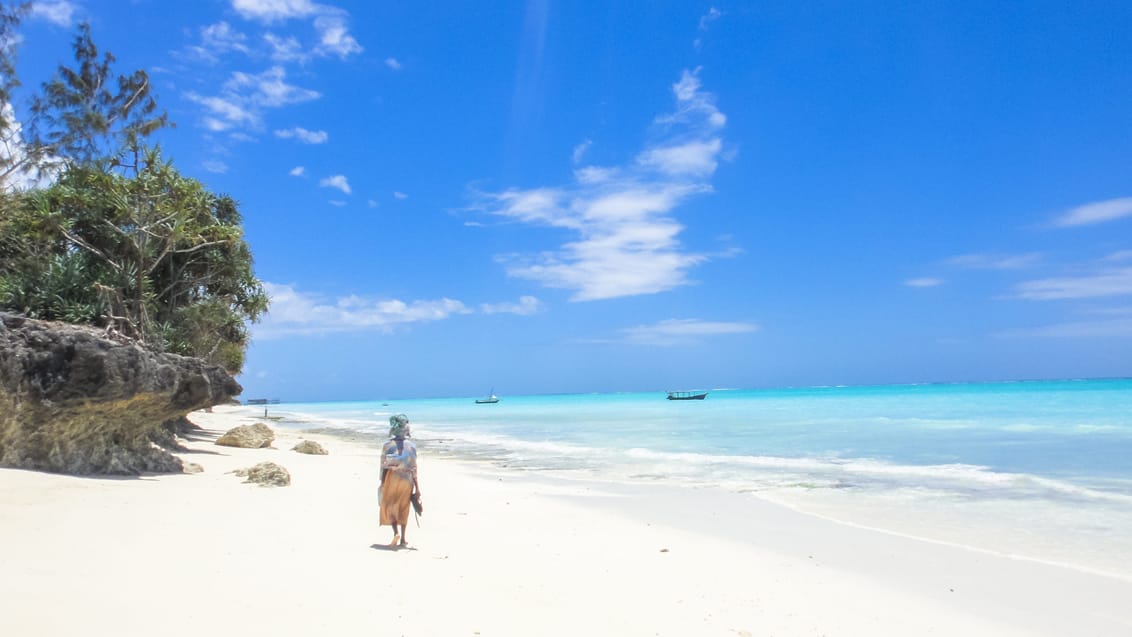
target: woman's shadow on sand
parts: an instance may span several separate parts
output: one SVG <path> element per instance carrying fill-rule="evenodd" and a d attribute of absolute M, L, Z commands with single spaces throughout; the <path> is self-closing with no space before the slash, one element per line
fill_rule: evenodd
<path fill-rule="evenodd" d="M 392 545 L 375 543 L 370 545 L 370 548 L 375 550 L 392 552 L 405 551 L 417 551 L 416 547 L 405 545 Z"/>

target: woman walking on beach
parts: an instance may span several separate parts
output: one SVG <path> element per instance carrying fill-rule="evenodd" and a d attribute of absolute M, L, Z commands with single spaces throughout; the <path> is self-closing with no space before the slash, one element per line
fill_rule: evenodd
<path fill-rule="evenodd" d="M 416 449 L 414 444 L 407 439 L 410 435 L 409 418 L 402 413 L 390 417 L 390 440 L 383 445 L 381 472 L 380 525 L 392 525 L 394 534 L 390 546 L 407 546 L 406 533 L 412 495 L 415 491 L 419 502 L 420 490 L 417 478 Z"/>

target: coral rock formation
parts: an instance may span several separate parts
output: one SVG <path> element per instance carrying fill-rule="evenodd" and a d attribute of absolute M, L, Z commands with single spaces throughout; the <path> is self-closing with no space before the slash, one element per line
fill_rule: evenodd
<path fill-rule="evenodd" d="M 243 391 L 239 384 L 222 369 L 197 359 L 155 352 L 135 343 L 125 343 L 105 338 L 99 329 L 33 320 L 0 312 L 0 466 L 76 474 L 136 474 L 144 471 L 173 472 L 182 470 L 182 462 L 152 441 L 170 439 L 169 432 L 162 429 L 163 423 L 180 419 L 191 411 L 223 403 Z"/>

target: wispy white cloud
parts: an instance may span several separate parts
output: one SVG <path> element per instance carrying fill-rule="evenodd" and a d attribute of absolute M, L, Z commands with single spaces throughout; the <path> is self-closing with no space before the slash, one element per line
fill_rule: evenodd
<path fill-rule="evenodd" d="M 402 70 L 402 64 L 396 59 L 392 57 L 389 57 L 384 60 L 385 65 L 391 69 L 396 70 Z"/>
<path fill-rule="evenodd" d="M 342 200 L 329 200 L 329 204 L 336 207 L 343 207 L 347 205 L 347 202 Z"/>
<path fill-rule="evenodd" d="M 328 142 L 328 132 L 320 130 L 316 131 L 311 131 L 301 127 L 295 127 L 290 129 L 276 130 L 274 132 L 275 136 L 284 139 L 294 139 L 307 144 L 322 144 Z"/>
<path fill-rule="evenodd" d="M 194 93 L 188 93 L 187 98 L 205 107 L 207 113 L 203 118 L 202 122 L 205 128 L 214 132 L 220 132 L 239 126 L 254 127 L 258 125 L 260 116 L 242 105 L 239 97 L 204 96 Z"/>
<path fill-rule="evenodd" d="M 205 170 L 212 173 L 223 174 L 227 172 L 228 168 L 227 164 L 219 160 L 207 160 L 202 162 L 202 165 Z"/>
<path fill-rule="evenodd" d="M 480 312 L 487 315 L 505 313 L 514 314 L 524 316 L 532 315 L 542 310 L 542 304 L 536 297 L 525 295 L 519 298 L 517 302 L 489 303 L 480 304 L 479 308 Z"/>
<path fill-rule="evenodd" d="M 292 286 L 265 282 L 264 286 L 271 300 L 271 311 L 261 323 L 251 326 L 255 338 L 275 338 L 293 335 L 312 335 L 341 332 L 368 331 L 391 332 L 397 327 L 415 323 L 443 320 L 455 315 L 473 313 L 461 301 L 445 298 L 430 300 L 405 301 L 394 299 L 376 299 L 352 295 L 329 300 L 320 296 L 299 291 Z"/>
<path fill-rule="evenodd" d="M 1093 274 L 1073 277 L 1054 277 L 1022 282 L 1015 287 L 1014 298 L 1030 300 L 1055 300 L 1106 297 L 1132 294 L 1132 267 L 1107 269 Z"/>
<path fill-rule="evenodd" d="M 711 23 L 720 18 L 724 14 L 714 6 L 709 8 L 708 12 L 702 16 L 701 16 L 698 27 L 699 31 L 706 31 Z"/>
<path fill-rule="evenodd" d="M 30 18 L 41 19 L 63 27 L 69 27 L 73 24 L 75 15 L 78 9 L 77 4 L 68 0 L 37 0 L 31 4 Z"/>
<path fill-rule="evenodd" d="M 394 193 L 393 191 L 393 197 L 400 200 L 408 199 L 408 195 L 404 193 L 399 191 L 395 191 Z"/>
<path fill-rule="evenodd" d="M 996 335 L 1000 337 L 1021 338 L 1107 338 L 1132 336 L 1132 308 L 1113 308 L 1093 313 L 1100 315 L 1098 317 L 1039 326 L 1006 330 Z"/>
<path fill-rule="evenodd" d="M 316 55 L 334 55 L 343 59 L 354 53 L 359 53 L 364 50 L 354 37 L 349 34 L 346 19 L 341 15 L 326 15 L 316 18 L 314 25 L 319 35 L 319 42 L 315 49 Z"/>
<path fill-rule="evenodd" d="M 188 52 L 195 57 L 210 62 L 216 62 L 225 54 L 232 52 L 249 53 L 250 49 L 247 43 L 248 39 L 246 35 L 236 30 L 224 20 L 215 24 L 205 26 L 200 28 L 201 44 L 188 46 Z"/>
<path fill-rule="evenodd" d="M 192 93 L 185 95 L 191 100 L 203 106 L 206 111 L 203 121 L 205 127 L 212 131 L 224 131 L 238 127 L 259 128 L 262 124 L 263 110 L 318 99 L 322 95 L 316 91 L 295 86 L 286 82 L 286 72 L 281 66 L 275 66 L 259 74 L 233 72 L 222 88 L 220 95 L 208 96 Z"/>
<path fill-rule="evenodd" d="M 318 14 L 324 10 L 322 6 L 308 0 L 232 0 L 232 8 L 245 19 L 270 23 L 292 19 L 309 17 Z"/>
<path fill-rule="evenodd" d="M 604 182 L 608 182 L 615 178 L 620 174 L 620 170 L 614 167 L 582 166 L 574 171 L 574 176 L 577 182 L 589 185 L 598 184 Z"/>
<path fill-rule="evenodd" d="M 305 175 L 306 171 L 305 167 L 301 166 L 296 166 L 289 171 L 289 175 L 297 177 L 301 177 Z"/>
<path fill-rule="evenodd" d="M 924 277 L 920 278 L 914 278 L 905 280 L 903 285 L 910 287 L 924 288 L 931 287 L 935 287 L 943 284 L 945 282 L 941 279 L 928 277 Z"/>
<path fill-rule="evenodd" d="M 373 199 L 369 199 L 368 201 L 367 199 L 367 206 L 370 208 L 376 208 L 378 207 L 378 203 L 377 201 Z"/>
<path fill-rule="evenodd" d="M 624 342 L 641 345 L 666 346 L 684 344 L 701 340 L 708 337 L 756 332 L 761 328 L 756 324 L 744 322 L 717 322 L 694 319 L 668 319 L 654 324 L 629 327 L 621 330 Z"/>
<path fill-rule="evenodd" d="M 1035 265 L 1043 256 L 1039 253 L 1029 253 L 1014 255 L 975 253 L 955 256 L 946 260 L 947 264 L 952 266 L 973 269 L 987 269 L 1000 270 L 1021 269 Z"/>
<path fill-rule="evenodd" d="M 1132 250 L 1122 250 L 1110 254 L 1104 257 L 1103 261 L 1108 262 L 1120 262 L 1132 260 Z"/>
<path fill-rule="evenodd" d="M 655 119 L 659 124 L 672 125 L 695 125 L 703 131 L 702 137 L 707 137 L 716 130 L 726 125 L 726 116 L 716 107 L 714 95 L 701 90 L 701 82 L 698 75 L 701 69 L 698 68 L 692 71 L 684 70 L 681 79 L 672 87 L 677 100 L 675 112 L 659 116 Z"/>
<path fill-rule="evenodd" d="M 348 13 L 340 8 L 307 0 L 232 0 L 233 9 L 243 18 L 270 25 L 297 19 L 312 19 L 312 25 L 316 33 L 317 41 L 308 52 L 294 36 L 281 37 L 270 33 L 263 37 L 272 50 L 272 58 L 278 61 L 305 61 L 312 57 L 336 56 L 343 59 L 351 55 L 362 52 L 363 48 L 349 32 Z"/>
<path fill-rule="evenodd" d="M 249 100 L 254 104 L 269 107 L 276 107 L 304 102 L 316 99 L 322 96 L 317 91 L 306 89 L 289 84 L 285 81 L 286 71 L 281 67 L 275 66 L 260 74 L 252 74 L 240 72 L 234 72 L 225 87 L 228 91 L 247 95 Z"/>
<path fill-rule="evenodd" d="M 709 9 L 710 10 L 699 19 L 698 32 L 703 33 L 707 31 L 711 23 L 720 18 L 724 14 L 714 6 Z M 694 47 L 697 49 L 701 48 L 702 44 L 702 36 L 696 38 L 693 42 Z"/>
<path fill-rule="evenodd" d="M 577 164 L 581 162 L 586 152 L 592 144 L 592 140 L 587 139 L 575 146 L 572 152 L 572 158 L 574 163 Z"/>
<path fill-rule="evenodd" d="M 348 183 L 347 178 L 343 175 L 334 175 L 323 179 L 319 181 L 319 186 L 335 188 L 346 194 L 351 194 L 351 189 Z"/>
<path fill-rule="evenodd" d="M 687 270 L 711 257 L 685 250 L 677 238 L 684 228 L 671 213 L 693 196 L 712 191 L 707 179 L 714 173 L 723 143 L 718 134 L 727 119 L 714 105 L 714 96 L 701 91 L 697 71 L 684 71 L 672 88 L 676 106 L 675 112 L 656 118 L 660 136 L 635 156 L 632 162 L 620 167 L 582 167 L 576 170 L 574 183 L 562 186 L 547 186 L 483 194 L 474 208 L 521 223 L 564 228 L 577 236 L 557 249 L 537 254 L 513 254 L 496 257 L 511 276 L 536 281 L 548 287 L 573 290 L 572 300 L 585 301 L 657 293 L 690 283 Z"/>
<path fill-rule="evenodd" d="M 268 33 L 263 36 L 264 43 L 266 42 L 270 50 L 270 56 L 273 61 L 280 62 L 301 62 L 309 59 L 309 54 L 305 51 L 301 42 L 293 36 L 279 36 L 272 33 Z"/>
<path fill-rule="evenodd" d="M 695 176 L 708 175 L 714 172 L 717 166 L 716 160 L 722 147 L 722 143 L 719 137 L 707 140 L 696 140 L 680 144 L 650 149 L 638 155 L 637 162 L 642 166 L 658 170 L 669 175 L 691 175 Z"/>
<path fill-rule="evenodd" d="M 1056 218 L 1053 222 L 1054 227 L 1074 227 L 1097 224 L 1112 221 L 1132 215 L 1132 197 L 1125 197 L 1090 203 L 1079 206 L 1068 211 Z"/>

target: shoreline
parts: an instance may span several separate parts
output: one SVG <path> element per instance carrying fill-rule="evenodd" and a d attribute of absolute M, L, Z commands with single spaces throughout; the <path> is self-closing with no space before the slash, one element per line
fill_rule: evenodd
<path fill-rule="evenodd" d="M 191 440 L 182 458 L 205 466 L 204 473 L 117 478 L 64 476 L 0 469 L 0 544 L 6 576 L 0 586 L 13 634 L 61 635 L 90 630 L 130 635 L 254 632 L 345 634 L 498 635 L 562 634 L 671 635 L 815 634 L 864 635 L 950 634 L 995 635 L 1127 634 L 1132 628 L 1132 584 L 1124 579 L 867 529 L 797 511 L 755 495 L 663 485 L 571 480 L 421 453 L 425 513 L 409 530 L 410 551 L 383 550 L 392 533 L 376 524 L 377 449 L 365 442 L 277 427 L 275 449 L 234 449 L 212 445 L 211 437 L 236 425 L 263 420 L 240 408 L 217 407 L 214 414 L 195 412 L 189 418 L 209 431 Z M 262 488 L 224 472 L 264 460 L 276 461 L 292 471 L 292 487 Z M 298 439 L 315 439 L 330 451 L 329 456 L 305 456 L 289 450 Z"/>
<path fill-rule="evenodd" d="M 716 489 L 753 494 L 804 513 L 882 532 L 1074 568 L 1125 579 L 1132 578 L 1132 538 L 1122 531 L 1132 526 L 1132 481 L 1114 479 L 1085 479 L 1060 467 L 1044 472 L 1034 464 L 1021 463 L 1009 468 L 973 459 L 947 460 L 924 464 L 879 456 L 802 456 L 780 455 L 774 450 L 735 454 L 682 454 L 663 446 L 617 451 L 616 446 L 581 443 L 551 433 L 545 441 L 516 432 L 478 434 L 476 423 L 451 405 L 428 405 L 429 414 L 444 411 L 464 427 L 454 427 L 438 417 L 439 428 L 418 430 L 418 437 L 446 457 L 482 459 L 527 475 L 555 475 L 566 480 L 670 485 L 674 487 Z M 393 408 L 362 403 L 341 423 L 367 432 L 380 427 L 379 419 L 370 418 Z M 292 427 L 334 424 L 335 411 L 303 413 L 301 405 L 288 405 L 296 411 L 288 415 Z M 528 414 L 568 428 L 572 425 L 542 407 Z M 406 405 L 411 413 L 427 411 L 424 405 Z M 642 403 L 644 410 L 655 410 L 656 404 Z M 662 423 L 665 415 L 649 414 Z"/>

